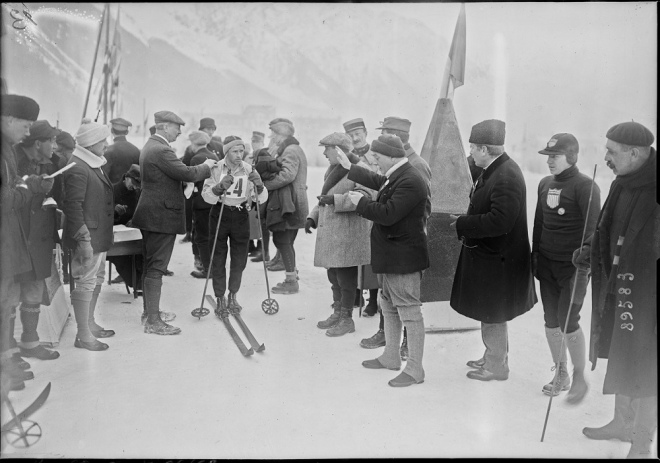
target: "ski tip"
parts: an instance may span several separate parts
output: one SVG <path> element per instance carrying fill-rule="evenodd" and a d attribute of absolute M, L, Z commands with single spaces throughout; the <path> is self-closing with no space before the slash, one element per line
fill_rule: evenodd
<path fill-rule="evenodd" d="M 265 350 L 265 346 L 266 345 L 262 344 L 256 349 L 256 352 L 263 352 Z"/>
<path fill-rule="evenodd" d="M 250 348 L 245 352 L 244 356 L 250 356 L 254 354 L 254 350 L 251 348 Z"/>

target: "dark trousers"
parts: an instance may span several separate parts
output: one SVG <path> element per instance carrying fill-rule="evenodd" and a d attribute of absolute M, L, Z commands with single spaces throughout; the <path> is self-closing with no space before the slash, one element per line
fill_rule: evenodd
<path fill-rule="evenodd" d="M 175 242 L 176 234 L 168 234 L 141 230 L 143 239 L 142 243 L 144 260 L 143 267 L 143 277 L 161 280 L 167 270 Z"/>
<path fill-rule="evenodd" d="M 212 240 L 215 235 L 215 228 L 210 229 L 210 209 L 195 209 L 193 212 L 195 226 L 194 227 L 193 242 L 196 246 L 198 250 L 198 254 L 203 265 L 205 272 L 209 269 L 212 241 Z"/>
<path fill-rule="evenodd" d="M 327 270 L 328 279 L 330 280 L 333 296 L 333 302 L 341 301 L 341 307 L 353 309 L 357 285 L 358 266 L 354 267 L 332 268 Z"/>
<path fill-rule="evenodd" d="M 571 261 L 558 261 L 552 260 L 540 254 L 538 261 L 538 274 L 541 296 L 544 312 L 545 327 L 556 328 L 564 329 L 568 312 L 576 269 Z M 579 303 L 574 303 L 571 312 L 567 329 L 567 333 L 571 333 L 579 329 L 580 310 L 582 306 L 582 299 L 579 299 Z M 587 282 L 579 282 L 579 284 L 586 286 Z"/>
<path fill-rule="evenodd" d="M 113 264 L 121 277 L 128 286 L 132 287 L 132 256 L 124 255 L 126 256 L 117 256 L 107 257 L 107 260 Z M 144 263 L 143 255 L 135 255 L 136 265 L 136 274 L 137 290 L 141 290 L 141 285 Z"/>
<path fill-rule="evenodd" d="M 292 229 L 294 230 L 273 231 L 273 243 L 280 252 L 285 268 L 286 272 L 295 272 L 296 268 L 295 255 L 294 242 L 298 233 L 298 229 Z"/>
<path fill-rule="evenodd" d="M 228 288 L 230 292 L 235 293 L 240 289 L 243 271 L 246 266 L 248 254 L 248 243 L 250 234 L 248 210 L 225 206 L 221 217 L 215 251 L 213 256 L 212 273 L 213 288 L 216 297 L 223 297 L 227 288 L 226 267 L 227 254 L 230 253 L 230 266 Z M 210 227 L 215 235 L 218 219 L 221 204 L 217 204 L 211 209 L 210 220 Z"/>

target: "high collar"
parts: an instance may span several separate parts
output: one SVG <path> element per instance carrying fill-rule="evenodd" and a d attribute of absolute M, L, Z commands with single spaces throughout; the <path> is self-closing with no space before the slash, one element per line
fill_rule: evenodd
<path fill-rule="evenodd" d="M 487 167 L 483 168 L 483 171 L 482 175 L 484 179 L 489 177 L 499 166 L 505 162 L 510 159 L 506 152 L 504 152 L 499 156 L 492 161 Z"/>
<path fill-rule="evenodd" d="M 370 148 L 370 144 L 368 143 L 367 143 L 362 147 L 358 148 L 354 148 L 353 152 L 359 156 L 363 156 L 368 152 Z"/>
<path fill-rule="evenodd" d="M 106 157 L 102 156 L 97 156 L 93 153 L 86 149 L 78 145 L 77 144 L 72 155 L 75 156 L 84 162 L 92 168 L 99 168 L 107 163 Z"/>
<path fill-rule="evenodd" d="M 573 177 L 579 173 L 579 169 L 578 169 L 577 165 L 573 165 L 568 168 L 561 172 L 561 173 L 554 175 L 555 180 L 561 181 L 566 180 Z"/>

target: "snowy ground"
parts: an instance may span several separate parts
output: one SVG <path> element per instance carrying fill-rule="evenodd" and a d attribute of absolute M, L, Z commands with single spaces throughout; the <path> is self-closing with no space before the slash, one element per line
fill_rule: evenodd
<path fill-rule="evenodd" d="M 540 390 L 552 377 L 550 355 L 545 341 L 541 303 L 509 324 L 510 380 L 486 383 L 467 379 L 465 361 L 481 357 L 483 347 L 479 331 L 426 334 L 424 363 L 426 382 L 406 388 L 392 388 L 386 384 L 397 372 L 363 369 L 361 361 L 378 356 L 382 349 L 365 350 L 357 344 L 377 331 L 378 318 L 356 318 L 356 333 L 330 339 L 315 323 L 330 313 L 331 294 L 324 270 L 313 267 L 314 236 L 301 232 L 296 243 L 301 289 L 297 295 L 274 295 L 281 305 L 278 315 L 264 315 L 259 305 L 267 297 L 262 264 L 248 262 L 239 299 L 244 307 L 243 317 L 266 351 L 242 358 L 221 321 L 211 315 L 198 320 L 189 311 L 199 306 L 205 281 L 189 277 L 193 260 L 189 244 L 176 244 L 170 267 L 175 276 L 165 278 L 161 308 L 178 314 L 173 324 L 183 329 L 179 336 L 165 337 L 144 334 L 139 320 L 143 301 L 127 294 L 123 285 L 104 286 L 97 311 L 101 325 L 118 333 L 107 341 L 111 348 L 103 353 L 74 348 L 75 322 L 69 319 L 61 338 L 59 360 L 44 362 L 29 358 L 35 377 L 23 391 L 10 394 L 15 410 L 23 410 L 50 381 L 53 388 L 46 404 L 32 417 L 44 430 L 40 442 L 26 450 L 5 446 L 2 456 L 44 458 L 295 458 L 456 457 L 623 458 L 630 445 L 616 441 L 592 441 L 581 435 L 583 426 L 602 426 L 613 417 L 613 396 L 601 395 L 606 362 L 586 374 L 592 388 L 580 407 L 568 407 L 561 397 L 554 399 L 544 443 L 539 442 L 549 399 Z M 323 168 L 310 168 L 310 199 L 319 193 Z M 589 330 L 590 300 L 586 300 L 581 325 Z M 283 272 L 268 272 L 271 286 L 283 279 Z"/>

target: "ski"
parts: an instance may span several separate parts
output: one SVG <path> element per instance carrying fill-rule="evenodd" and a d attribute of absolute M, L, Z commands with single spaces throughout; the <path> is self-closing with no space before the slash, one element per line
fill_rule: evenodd
<path fill-rule="evenodd" d="M 234 313 L 230 310 L 232 314 L 237 321 L 243 332 L 247 338 L 253 349 L 257 352 L 261 352 L 265 350 L 265 344 L 259 344 L 258 342 L 247 326 L 239 312 Z"/>
<path fill-rule="evenodd" d="M 248 349 L 240 338 L 235 330 L 231 324 L 229 317 L 229 313 L 226 309 L 219 317 L 223 322 L 229 333 L 232 338 L 240 351 L 244 356 L 249 356 L 254 354 L 254 350 L 251 348 Z M 213 308 L 215 313 L 217 309 L 217 305 L 215 299 L 210 295 L 206 296 L 208 302 Z M 216 316 L 218 315 L 216 312 Z"/>
<path fill-rule="evenodd" d="M 6 432 L 14 428 L 21 422 L 30 416 L 41 407 L 48 397 L 50 392 L 51 386 L 50 381 L 45 388 L 35 400 L 24 410 L 15 417 L 3 425 L 0 429 L 1 432 Z"/>

